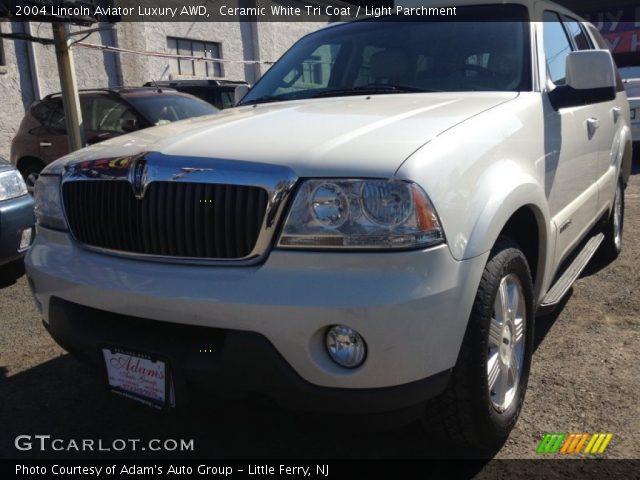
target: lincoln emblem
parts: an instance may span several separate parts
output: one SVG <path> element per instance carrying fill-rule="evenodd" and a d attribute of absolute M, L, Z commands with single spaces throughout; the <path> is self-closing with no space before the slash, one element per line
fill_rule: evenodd
<path fill-rule="evenodd" d="M 144 196 L 144 190 L 146 181 L 147 171 L 147 161 L 143 158 L 138 158 L 133 164 L 131 168 L 131 182 L 134 193 L 137 198 L 140 199 Z"/>

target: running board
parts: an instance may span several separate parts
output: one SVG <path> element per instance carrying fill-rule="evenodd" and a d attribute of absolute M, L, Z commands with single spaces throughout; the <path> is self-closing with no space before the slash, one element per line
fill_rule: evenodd
<path fill-rule="evenodd" d="M 604 233 L 599 233 L 588 240 L 580 252 L 566 269 L 562 275 L 551 288 L 547 293 L 542 302 L 541 309 L 551 308 L 559 303 L 588 264 L 591 259 L 604 239 Z"/>

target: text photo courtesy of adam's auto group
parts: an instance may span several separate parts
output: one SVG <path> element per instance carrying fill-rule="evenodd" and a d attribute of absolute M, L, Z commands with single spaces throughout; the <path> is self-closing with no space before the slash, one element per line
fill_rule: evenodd
<path fill-rule="evenodd" d="M 628 0 L 607 1 L 267 0 L 190 2 L 131 0 L 0 0 L 0 465 L 13 476 L 190 475 L 325 477 L 370 469 L 425 468 L 437 460 L 458 459 L 465 478 L 492 478 L 498 471 L 519 473 L 631 478 L 640 466 L 640 370 L 639 236 L 640 232 L 640 7 Z"/>

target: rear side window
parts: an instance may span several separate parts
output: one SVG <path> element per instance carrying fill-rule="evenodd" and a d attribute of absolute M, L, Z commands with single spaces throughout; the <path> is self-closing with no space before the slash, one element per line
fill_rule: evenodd
<path fill-rule="evenodd" d="M 608 45 L 607 44 L 599 32 L 595 27 L 590 24 L 588 24 L 588 29 L 590 34 L 598 49 L 608 49 Z"/>
<path fill-rule="evenodd" d="M 593 48 L 587 36 L 579 22 L 575 20 L 568 17 L 564 17 L 565 22 L 565 26 L 575 46 L 579 50 L 588 50 Z"/>
<path fill-rule="evenodd" d="M 31 109 L 31 113 L 44 127 L 60 130 L 66 130 L 65 118 L 62 100 L 59 98 L 54 98 L 52 99 L 44 100 L 36 105 Z"/>
<path fill-rule="evenodd" d="M 546 11 L 543 17 L 544 25 L 543 29 L 545 57 L 546 57 L 548 75 L 555 85 L 564 85 L 566 82 L 566 57 L 571 51 L 571 45 L 568 37 L 557 13 Z"/>
<path fill-rule="evenodd" d="M 81 97 L 81 105 L 83 121 L 86 130 L 98 132 L 115 133 L 125 133 L 122 127 L 122 121 L 136 118 L 134 113 L 123 103 L 117 100 L 104 95 L 99 95 L 95 96 L 85 96 Z"/>

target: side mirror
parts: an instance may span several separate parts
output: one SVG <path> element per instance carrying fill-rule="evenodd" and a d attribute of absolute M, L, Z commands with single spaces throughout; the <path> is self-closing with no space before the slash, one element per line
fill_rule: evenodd
<path fill-rule="evenodd" d="M 571 52 L 566 58 L 566 84 L 555 88 L 549 95 L 553 107 L 557 110 L 563 108 L 587 105 L 614 100 L 616 96 L 616 68 L 611 53 L 607 50 L 584 50 Z"/>
<path fill-rule="evenodd" d="M 133 118 L 125 118 L 121 119 L 120 124 L 121 130 L 128 133 L 131 132 L 138 130 L 139 128 L 137 119 Z"/>

